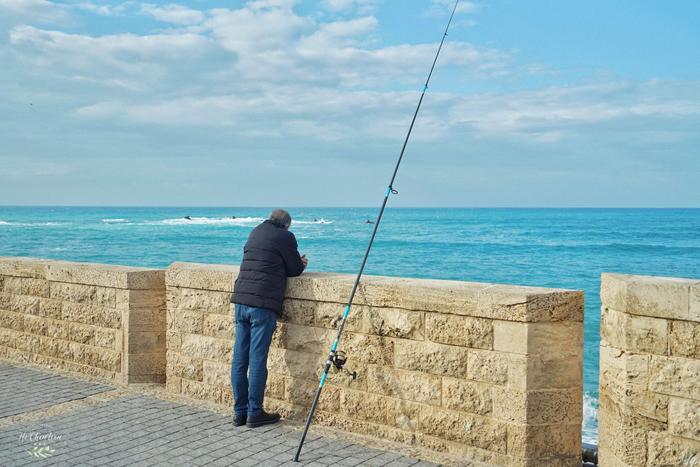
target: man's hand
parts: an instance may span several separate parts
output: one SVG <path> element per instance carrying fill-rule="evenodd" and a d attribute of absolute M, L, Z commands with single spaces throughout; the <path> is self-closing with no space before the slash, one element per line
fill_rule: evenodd
<path fill-rule="evenodd" d="M 303 255 L 302 257 L 301 255 L 301 260 L 304 266 L 304 268 L 305 270 L 308 265 L 308 260 L 306 256 L 307 255 Z"/>

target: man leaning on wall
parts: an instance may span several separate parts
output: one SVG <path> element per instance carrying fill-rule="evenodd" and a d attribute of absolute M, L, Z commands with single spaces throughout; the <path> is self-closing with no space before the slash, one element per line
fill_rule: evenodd
<path fill-rule="evenodd" d="M 264 391 L 267 379 L 267 356 L 278 317 L 281 312 L 288 278 L 301 275 L 308 263 L 306 257 L 300 255 L 295 235 L 289 231 L 292 221 L 290 214 L 281 208 L 271 212 L 270 218 L 253 229 L 244 247 L 244 254 L 238 277 L 235 282 L 232 301 L 235 305 L 235 315 L 236 331 L 231 372 L 231 381 L 234 397 L 234 408 L 233 425 L 238 426 L 246 425 L 251 428 L 276 423 L 281 419 L 279 414 L 265 412 L 263 408 Z"/>

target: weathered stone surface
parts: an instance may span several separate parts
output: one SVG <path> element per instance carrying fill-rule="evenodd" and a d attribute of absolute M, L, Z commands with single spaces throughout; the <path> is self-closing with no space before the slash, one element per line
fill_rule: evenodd
<path fill-rule="evenodd" d="M 440 377 L 418 372 L 413 372 L 393 369 L 388 367 L 370 365 L 367 370 L 367 390 L 371 393 L 380 394 L 402 399 L 433 405 L 440 406 L 441 394 L 441 379 Z"/>
<path fill-rule="evenodd" d="M 166 372 L 168 379 L 173 376 L 193 381 L 202 381 L 204 373 L 203 360 L 200 358 L 193 358 L 185 356 L 175 352 L 168 351 L 166 355 Z"/>
<path fill-rule="evenodd" d="M 493 387 L 493 416 L 501 420 L 514 423 L 538 425 L 543 424 L 562 424 L 569 425 L 582 422 L 582 394 L 581 389 L 553 390 L 541 390 L 524 392 L 501 387 Z"/>
<path fill-rule="evenodd" d="M 472 380 L 498 384 L 504 384 L 508 379 L 508 355 L 498 352 L 478 350 L 470 350 L 468 354 L 468 368 L 467 377 Z"/>
<path fill-rule="evenodd" d="M 582 356 L 559 358 L 555 355 L 525 355 L 509 354 L 508 359 L 508 387 L 521 390 L 552 389 L 562 389 L 580 387 L 582 383 Z"/>
<path fill-rule="evenodd" d="M 519 354 L 533 354 L 550 355 L 555 354 L 562 357 L 583 355 L 583 324 L 578 322 L 530 323 L 521 323 L 497 320 L 493 322 L 494 332 L 494 350 Z"/>
<path fill-rule="evenodd" d="M 144 268 L 98 264 L 51 261 L 46 264 L 46 278 L 53 282 L 57 282 L 98 286 L 125 289 L 162 289 L 164 285 L 164 271 Z"/>
<path fill-rule="evenodd" d="M 183 379 L 181 381 L 181 394 L 197 399 L 217 403 L 222 403 L 223 399 L 223 390 L 219 387 L 200 382 Z"/>
<path fill-rule="evenodd" d="M 317 379 L 317 374 L 326 358 L 326 355 L 322 355 L 276 348 L 270 348 L 268 356 L 268 368 L 270 372 L 279 374 L 313 381 Z"/>
<path fill-rule="evenodd" d="M 44 297 L 49 297 L 49 282 L 44 279 L 39 279 L 19 277 L 8 277 L 3 280 L 3 287 L 1 290 L 6 293 Z"/>
<path fill-rule="evenodd" d="M 61 301 L 51 299 L 41 298 L 39 301 L 38 315 L 54 319 L 60 320 L 62 317 L 62 311 L 61 309 L 62 305 Z"/>
<path fill-rule="evenodd" d="M 646 465 L 653 466 L 674 467 L 678 466 L 687 467 L 695 467 L 700 465 L 700 442 L 695 440 L 689 440 L 663 433 L 658 433 L 650 432 L 648 435 L 649 439 L 648 460 Z"/>
<path fill-rule="evenodd" d="M 579 292 L 503 285 L 494 285 L 480 291 L 475 315 L 502 320 L 530 322 L 545 321 L 568 321 L 583 322 L 583 293 Z"/>
<path fill-rule="evenodd" d="M 463 316 L 434 313 L 426 313 L 426 327 L 428 339 L 434 342 L 458 346 L 491 350 L 493 346 L 494 334 L 492 321 L 487 319 Z"/>
<path fill-rule="evenodd" d="M 653 356 L 650 377 L 649 388 L 654 391 L 662 394 L 700 400 L 700 360 L 696 360 L 677 357 L 671 357 Z"/>
<path fill-rule="evenodd" d="M 696 282 L 690 286 L 689 312 L 689 319 L 696 322 L 700 322 L 700 282 Z"/>
<path fill-rule="evenodd" d="M 315 326 L 335 330 L 337 329 L 345 310 L 345 305 L 329 302 L 316 302 L 304 300 L 292 299 L 285 300 L 285 315 L 291 323 L 310 326 Z M 368 328 L 366 318 L 365 320 L 366 307 L 358 306 L 353 306 L 346 322 L 345 329 L 349 331 L 356 332 L 368 333 Z"/>
<path fill-rule="evenodd" d="M 230 316 L 212 313 L 207 313 L 204 315 L 203 330 L 203 335 L 229 340 L 233 338 L 235 334 L 234 326 L 232 317 Z"/>
<path fill-rule="evenodd" d="M 203 334 L 204 324 L 204 315 L 202 311 L 196 310 L 176 310 L 171 314 L 172 318 L 168 323 L 168 328 L 177 332 L 193 334 Z"/>
<path fill-rule="evenodd" d="M 203 360 L 203 382 L 210 385 L 222 387 L 230 386 L 231 382 L 231 366 L 229 363 L 215 362 L 207 360 Z"/>
<path fill-rule="evenodd" d="M 495 452 L 505 454 L 507 445 L 507 424 L 499 422 L 489 418 L 464 413 L 424 406 L 420 413 L 419 430 L 425 434 L 453 441 L 463 442 L 469 445 Z"/>
<path fill-rule="evenodd" d="M 129 330 L 125 351 L 129 353 L 164 353 L 166 348 L 165 332 L 161 331 L 145 331 Z"/>
<path fill-rule="evenodd" d="M 0 275 L 15 277 L 23 277 L 41 279 L 46 279 L 46 265 L 53 261 L 33 258 L 7 257 L 0 257 Z"/>
<path fill-rule="evenodd" d="M 572 425 L 557 424 L 553 425 L 529 425 L 507 424 L 508 454 L 515 457 L 526 458 L 569 457 L 579 458 L 581 451 L 580 423 Z"/>
<path fill-rule="evenodd" d="M 423 319 L 423 313 L 419 312 L 390 308 L 380 308 L 368 307 L 362 310 L 361 316 L 365 322 L 365 332 L 379 336 L 384 336 L 420 340 L 424 340 Z"/>
<path fill-rule="evenodd" d="M 76 303 L 93 302 L 96 294 L 96 286 L 55 282 L 50 282 L 50 295 L 52 299 L 75 302 Z"/>
<path fill-rule="evenodd" d="M 33 296 L 26 296 L 4 293 L 0 293 L 0 310 L 5 310 L 25 314 L 39 314 L 40 303 L 41 298 Z"/>
<path fill-rule="evenodd" d="M 170 265 L 166 271 L 165 280 L 168 287 L 181 287 L 195 289 L 200 289 L 210 291 L 231 292 L 233 288 L 233 284 L 238 274 L 239 267 L 235 266 L 201 264 L 176 262 Z"/>
<path fill-rule="evenodd" d="M 0 327 L 2 328 L 11 329 L 15 331 L 24 331 L 25 314 L 20 313 L 16 313 L 0 309 Z"/>
<path fill-rule="evenodd" d="M 604 307 L 612 308 L 619 311 L 637 315 L 665 318 L 686 320 L 690 319 L 690 290 L 696 281 L 685 279 L 614 274 L 603 274 L 601 281 L 601 296 Z"/>
<path fill-rule="evenodd" d="M 348 357 L 353 359 L 352 361 L 374 364 L 392 365 L 394 361 L 394 341 L 388 338 L 348 332 L 343 334 L 340 342 L 339 349 L 345 351 Z"/>
<path fill-rule="evenodd" d="M 395 343 L 395 366 L 402 369 L 420 371 L 431 374 L 461 377 L 466 377 L 467 373 L 467 356 L 469 355 L 467 349 L 439 344 L 418 342 L 405 340 L 397 340 Z"/>
<path fill-rule="evenodd" d="M 265 390 L 265 398 L 270 397 L 281 400 L 285 398 L 285 390 L 286 382 L 287 378 L 285 376 L 272 373 L 268 374 L 268 378 Z M 231 398 L 231 403 L 233 402 L 233 398 Z"/>
<path fill-rule="evenodd" d="M 346 389 L 342 390 L 340 403 L 342 414 L 348 417 L 386 425 L 408 431 L 415 431 L 418 425 L 420 413 L 423 405 L 408 401 L 362 392 Z"/>
<path fill-rule="evenodd" d="M 318 387 L 318 383 L 306 380 L 290 378 L 285 381 L 283 394 L 281 398 L 296 405 L 300 405 L 306 407 L 310 407 Z M 328 385 L 324 387 L 319 400 L 318 409 L 336 412 L 340 411 L 340 388 Z"/>
<path fill-rule="evenodd" d="M 62 318 L 63 320 L 116 329 L 120 329 L 122 320 L 120 312 L 115 309 L 100 307 L 69 302 L 64 302 L 62 306 Z"/>
<path fill-rule="evenodd" d="M 287 323 L 279 323 L 276 331 L 273 337 L 273 345 L 276 347 L 298 351 L 321 354 L 328 351 L 335 337 L 336 333 L 330 330 L 321 328 L 305 326 Z"/>
<path fill-rule="evenodd" d="M 666 355 L 668 351 L 668 342 L 669 329 L 668 320 L 631 315 L 613 310 L 603 308 L 601 320 L 601 335 L 605 343 L 620 348 L 639 353 L 647 353 L 659 355 Z"/>
<path fill-rule="evenodd" d="M 0 346 L 15 348 L 15 341 L 16 333 L 9 329 L 5 329 L 2 327 L 0 327 Z"/>
<path fill-rule="evenodd" d="M 218 292 L 186 288 L 179 288 L 177 298 L 172 298 L 168 302 L 168 307 L 177 311 L 184 310 L 189 310 L 213 313 L 217 313 L 233 317 L 231 300 L 231 293 Z"/>
<path fill-rule="evenodd" d="M 182 334 L 182 341 L 180 349 L 180 353 L 187 356 L 222 362 L 231 361 L 232 348 L 230 344 L 224 340 L 205 336 L 186 334 Z"/>
<path fill-rule="evenodd" d="M 124 358 L 128 361 L 124 369 L 124 373 L 128 378 L 127 383 L 159 383 L 161 384 L 165 382 L 166 368 L 166 357 L 165 353 L 146 353 L 142 354 L 124 354 Z"/>
<path fill-rule="evenodd" d="M 694 401 L 686 399 L 674 398 L 670 398 L 668 409 L 669 409 L 669 432 L 682 437 L 700 441 L 700 401 Z"/>
<path fill-rule="evenodd" d="M 684 321 L 670 321 L 670 354 L 673 356 L 678 356 L 696 359 L 700 359 L 700 323 Z"/>
<path fill-rule="evenodd" d="M 442 404 L 444 408 L 454 410 L 482 415 L 487 415 L 491 413 L 493 408 L 493 398 L 492 394 L 493 386 L 488 384 L 461 380 L 453 378 L 442 377 Z"/>

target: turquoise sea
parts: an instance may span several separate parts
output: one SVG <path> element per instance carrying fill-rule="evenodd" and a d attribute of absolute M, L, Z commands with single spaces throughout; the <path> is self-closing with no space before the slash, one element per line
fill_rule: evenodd
<path fill-rule="evenodd" d="M 599 326 L 599 278 L 602 271 L 681 277 L 700 278 L 700 209 L 394 209 L 388 208 L 366 270 L 367 274 L 448 279 L 581 289 L 586 293 L 584 378 L 585 382 L 585 408 L 584 437 L 591 442 L 596 439 L 596 421 Z M 174 261 L 238 264 L 248 232 L 269 213 L 269 208 L 0 207 L 0 256 L 26 256 L 141 266 L 164 267 Z M 354 273 L 358 268 L 372 228 L 366 221 L 376 217 L 377 208 L 295 208 L 290 210 L 294 218 L 293 228 L 302 251 L 310 258 L 310 270 Z"/>

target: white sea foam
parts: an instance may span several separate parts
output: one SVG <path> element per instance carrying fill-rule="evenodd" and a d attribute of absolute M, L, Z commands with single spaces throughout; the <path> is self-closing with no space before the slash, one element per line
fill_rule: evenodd
<path fill-rule="evenodd" d="M 185 218 L 166 219 L 156 223 L 168 225 L 242 225 L 244 226 L 257 224 L 263 221 L 263 218 L 249 217 L 238 217 L 234 218 L 230 217 L 217 218 L 199 217 L 190 217 L 189 219 Z"/>
<path fill-rule="evenodd" d="M 104 223 L 128 223 L 129 221 L 128 219 L 120 218 L 109 218 L 105 219 L 102 219 L 101 222 Z"/>
<path fill-rule="evenodd" d="M 293 225 L 296 224 L 306 225 L 311 224 L 331 224 L 334 222 L 331 220 L 327 220 L 323 218 L 319 218 L 321 219 L 316 219 L 312 221 L 301 221 L 293 220 Z"/>
<path fill-rule="evenodd" d="M 5 221 L 0 220 L 0 225 L 10 225 L 10 223 Z"/>
<path fill-rule="evenodd" d="M 584 393 L 583 404 L 583 417 L 582 438 L 585 443 L 598 444 L 597 425 L 599 401 L 588 393 Z"/>

